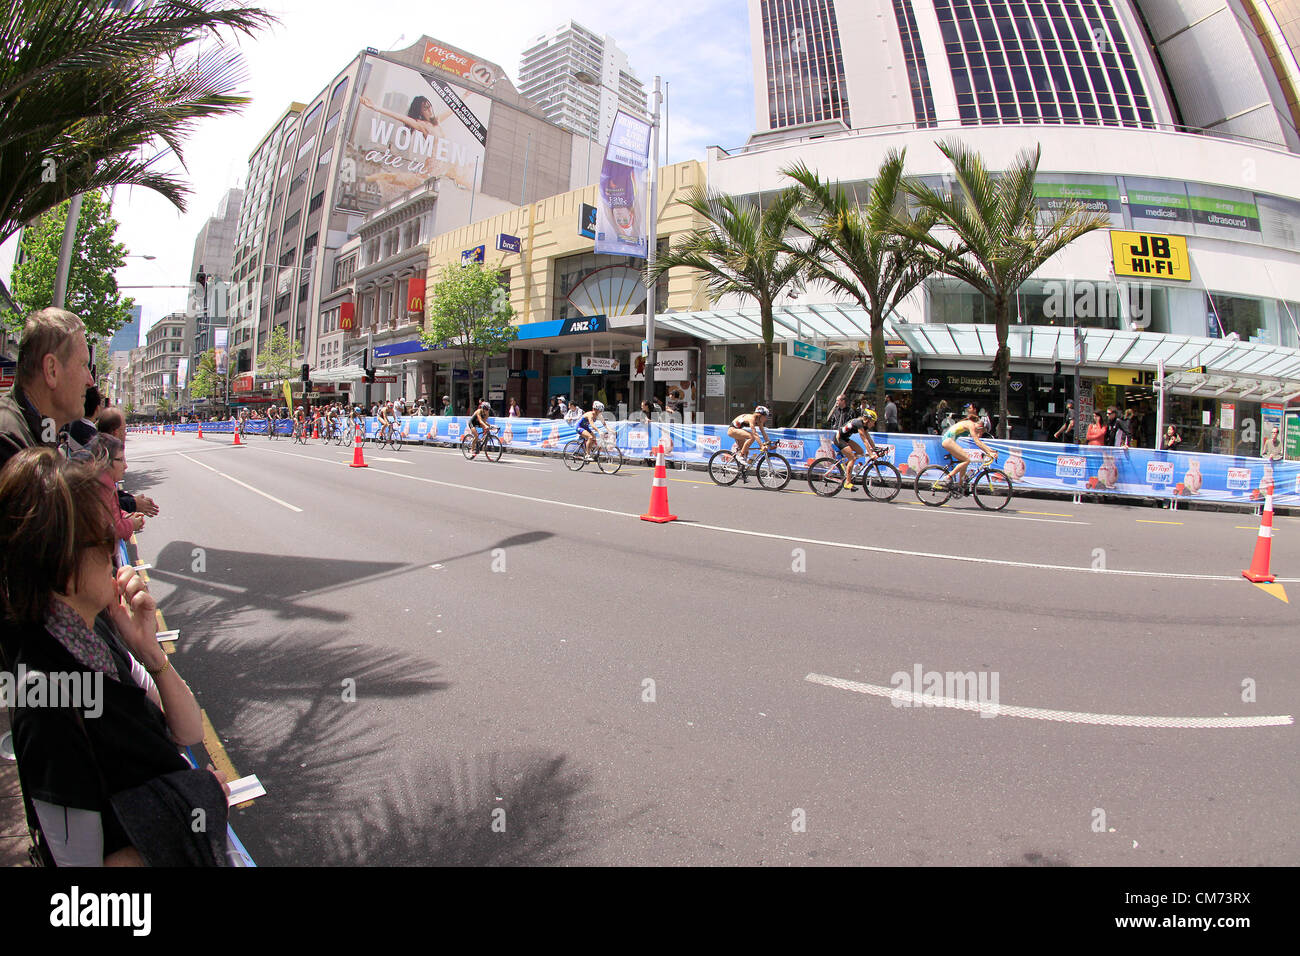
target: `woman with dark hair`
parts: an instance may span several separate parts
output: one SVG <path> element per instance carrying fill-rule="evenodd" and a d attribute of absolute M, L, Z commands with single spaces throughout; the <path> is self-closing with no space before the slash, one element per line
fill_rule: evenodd
<path fill-rule="evenodd" d="M 440 116 L 436 115 L 431 100 L 421 95 L 416 95 L 413 99 L 405 115 L 387 109 L 376 104 L 365 96 L 360 97 L 361 106 L 406 125 L 412 130 L 430 138 L 446 139 L 441 125 L 453 115 L 450 109 Z M 473 188 L 473 182 L 467 182 L 464 171 L 455 163 L 434 161 L 431 165 L 433 175 L 444 176 L 457 184 L 466 188 Z"/>
<path fill-rule="evenodd" d="M 11 708 L 14 746 L 28 820 L 46 864 L 61 866 L 140 865 L 225 865 L 226 793 L 221 777 L 191 769 L 177 748 L 201 742 L 204 727 L 199 706 L 157 641 L 156 606 L 138 573 L 126 566 L 114 574 L 112 521 L 95 464 L 62 461 L 51 448 L 20 451 L 0 474 L 0 592 L 8 625 L 3 634 L 4 656 L 17 678 L 17 706 Z M 207 822 L 201 834 L 192 830 L 197 809 Z"/>

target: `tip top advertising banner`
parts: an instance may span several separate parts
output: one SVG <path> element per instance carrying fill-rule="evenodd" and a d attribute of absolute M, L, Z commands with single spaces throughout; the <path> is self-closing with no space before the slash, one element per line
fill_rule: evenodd
<path fill-rule="evenodd" d="M 372 59 L 345 147 L 345 155 L 340 168 L 340 209 L 368 214 L 406 192 L 434 179 L 444 179 L 459 187 L 476 190 L 481 179 L 491 101 L 487 96 L 448 82 L 449 73 L 438 79 L 408 67 Z"/>
<path fill-rule="evenodd" d="M 645 221 L 645 208 L 648 197 L 649 143 L 652 124 L 619 110 L 611 129 L 601 173 L 598 197 L 598 216 L 594 249 L 595 253 L 646 258 L 648 254 L 647 227 Z"/>

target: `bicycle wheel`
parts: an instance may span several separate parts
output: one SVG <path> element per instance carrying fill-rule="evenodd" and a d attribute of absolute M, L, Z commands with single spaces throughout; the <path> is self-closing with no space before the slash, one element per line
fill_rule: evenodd
<path fill-rule="evenodd" d="M 495 435 L 490 435 L 484 442 L 483 450 L 486 458 L 490 461 L 495 462 L 499 461 L 503 453 L 503 445 L 500 439 Z"/>
<path fill-rule="evenodd" d="M 466 432 L 462 437 L 460 444 L 460 448 L 465 459 L 468 461 L 473 453 L 473 444 L 474 436 L 472 432 Z M 382 449 L 382 434 L 381 437 L 381 443 L 379 447 Z"/>
<path fill-rule="evenodd" d="M 756 468 L 756 475 L 761 486 L 769 490 L 779 491 L 787 486 L 791 478 L 791 470 L 788 460 L 781 455 L 773 452 L 769 452 L 759 458 Z"/>
<path fill-rule="evenodd" d="M 585 443 L 579 439 L 573 439 L 564 446 L 563 459 L 567 468 L 572 471 L 580 471 L 585 464 Z"/>
<path fill-rule="evenodd" d="M 946 503 L 952 495 L 952 481 L 946 478 L 947 469 L 940 465 L 932 465 L 923 469 L 917 474 L 914 487 L 917 498 L 923 503 L 930 506 L 940 506 Z M 934 488 L 935 483 L 940 485 L 939 489 Z"/>
<path fill-rule="evenodd" d="M 817 458 L 809 467 L 807 478 L 810 489 L 816 494 L 823 497 L 835 497 L 843 487 L 844 473 L 843 464 L 838 460 L 827 457 Z"/>
<path fill-rule="evenodd" d="M 710 457 L 708 464 L 708 471 L 711 479 L 720 486 L 729 486 L 735 483 L 740 477 L 740 465 L 730 450 L 719 450 Z"/>
<path fill-rule="evenodd" d="M 978 505 L 985 510 L 998 511 L 1004 509 L 1011 500 L 1013 489 L 1011 479 L 1000 469 L 985 469 L 975 476 L 972 486 L 972 493 Z"/>
<path fill-rule="evenodd" d="M 623 465 L 623 456 L 620 450 L 615 447 L 599 447 L 595 456 L 597 464 L 602 472 L 608 474 L 616 474 Z"/>
<path fill-rule="evenodd" d="M 902 475 L 892 463 L 877 459 L 866 464 L 859 476 L 865 493 L 874 500 L 886 502 L 892 501 L 900 492 L 902 485 Z"/>

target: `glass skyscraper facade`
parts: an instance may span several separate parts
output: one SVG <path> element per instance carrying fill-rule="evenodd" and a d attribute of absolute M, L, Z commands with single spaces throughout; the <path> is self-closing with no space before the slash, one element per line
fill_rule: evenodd
<path fill-rule="evenodd" d="M 956 93 L 959 118 L 963 124 L 1047 123 L 1114 125 L 1151 128 L 1156 124 L 1148 93 L 1134 57 L 1133 46 L 1114 9 L 1114 0 L 933 0 Z M 896 0 L 895 6 L 911 7 L 910 0 Z"/>
<path fill-rule="evenodd" d="M 852 125 L 834 0 L 759 0 L 768 106 L 768 128 L 775 129 L 827 120 L 842 120 L 847 127 Z"/>

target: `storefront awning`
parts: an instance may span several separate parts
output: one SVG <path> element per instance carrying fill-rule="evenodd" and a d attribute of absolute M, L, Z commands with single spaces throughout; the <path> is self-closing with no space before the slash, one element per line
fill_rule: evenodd
<path fill-rule="evenodd" d="M 776 340 L 802 340 L 851 343 L 870 340 L 871 328 L 869 313 L 860 306 L 846 303 L 820 303 L 816 304 L 784 306 L 773 310 L 774 334 Z M 763 341 L 761 317 L 757 307 L 722 309 L 656 314 L 656 329 L 691 335 L 719 345 L 759 343 Z M 887 318 L 885 328 L 887 338 L 897 338 L 893 321 Z"/>
<path fill-rule="evenodd" d="M 1126 369 L 1155 372 L 1158 362 L 1164 362 L 1167 385 L 1172 393 L 1283 401 L 1300 395 L 1300 350 L 1264 344 L 1151 332 L 1087 328 L 1081 332 L 1087 350 L 1085 368 L 1091 376 L 1101 369 Z M 924 366 L 925 359 L 992 363 L 997 347 L 994 327 L 983 325 L 899 324 L 895 329 Z M 1074 329 L 1070 327 L 1018 326 L 1010 328 L 1007 342 L 1013 363 L 1059 363 L 1072 370 L 1075 359 Z"/>
<path fill-rule="evenodd" d="M 310 377 L 313 382 L 328 382 L 359 381 L 365 374 L 364 369 L 356 365 L 347 365 L 325 370 L 312 370 Z"/>

